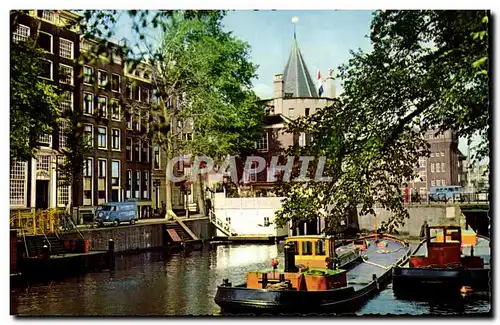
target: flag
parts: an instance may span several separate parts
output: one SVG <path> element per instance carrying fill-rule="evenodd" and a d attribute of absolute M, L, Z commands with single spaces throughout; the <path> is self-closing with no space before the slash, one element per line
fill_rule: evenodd
<path fill-rule="evenodd" d="M 318 93 L 320 97 L 321 97 L 324 90 L 322 81 L 321 77 L 321 73 L 319 69 L 318 72 L 317 76 L 318 82 Z"/>

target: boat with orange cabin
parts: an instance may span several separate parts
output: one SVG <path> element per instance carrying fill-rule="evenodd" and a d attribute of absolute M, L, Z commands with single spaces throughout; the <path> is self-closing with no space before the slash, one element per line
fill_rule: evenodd
<path fill-rule="evenodd" d="M 395 295 L 402 298 L 420 297 L 418 298 L 456 297 L 472 291 L 490 291 L 490 242 L 488 238 L 478 235 L 471 230 L 465 230 L 458 226 L 426 226 L 425 238 L 418 246 L 406 264 L 393 269 L 393 288 Z"/>
<path fill-rule="evenodd" d="M 391 236 L 382 234 L 373 234 L 359 239 L 336 241 L 332 236 L 296 236 L 287 238 L 285 242 L 283 268 L 278 268 L 280 264 L 275 258 L 271 262 L 271 267 L 267 269 L 247 272 L 247 282 L 233 286 L 227 279 L 219 286 L 214 300 L 221 308 L 222 313 L 227 314 L 255 313 L 259 314 L 266 313 L 272 314 L 337 313 L 354 311 L 382 288 L 390 280 L 392 267 L 404 263 L 410 254 L 410 248 L 408 243 Z"/>

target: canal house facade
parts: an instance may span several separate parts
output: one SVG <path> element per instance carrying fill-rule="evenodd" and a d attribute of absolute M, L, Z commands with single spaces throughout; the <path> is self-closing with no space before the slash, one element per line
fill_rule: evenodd
<path fill-rule="evenodd" d="M 57 86 L 65 95 L 60 106 L 61 112 L 70 110 L 75 116 L 76 121 L 82 125 L 82 134 L 89 143 L 90 151 L 83 159 L 83 180 L 74 188 L 64 183 L 58 170 L 62 157 L 61 150 L 67 145 L 62 126 L 71 121 L 63 118 L 53 131 L 39 139 L 40 149 L 36 157 L 27 162 L 10 161 L 10 210 L 63 208 L 71 204 L 76 207 L 91 207 L 111 201 L 137 200 L 140 208 L 140 216 L 149 216 L 151 205 L 151 146 L 147 134 L 148 123 L 140 120 L 141 116 L 147 119 L 147 114 L 142 114 L 151 98 L 151 74 L 144 73 L 146 64 L 141 64 L 138 70 L 128 71 L 118 43 L 106 43 L 107 55 L 96 55 L 97 40 L 83 37 L 76 29 L 69 29 L 67 23 L 78 19 L 78 15 L 66 10 L 31 10 L 16 16 L 17 20 L 11 41 L 21 41 L 28 37 L 37 38 L 38 46 L 45 50 L 43 73 L 40 77 Z M 136 151 L 132 157 L 127 149 L 127 139 L 131 139 Z M 134 115 L 127 114 L 123 108 L 134 106 Z M 132 98 L 127 88 L 131 83 L 135 87 Z"/>
<path fill-rule="evenodd" d="M 68 11 L 30 10 L 20 15 L 10 14 L 11 25 L 16 27 L 11 32 L 11 42 L 23 41 L 29 38 L 36 39 L 37 45 L 45 51 L 41 77 L 49 83 L 57 86 L 65 95 L 60 105 L 61 111 L 67 111 L 78 112 L 81 98 L 80 81 L 77 76 L 80 66 L 77 60 L 80 50 L 80 36 L 76 30 L 62 27 L 76 20 L 77 15 Z M 66 139 L 63 133 L 63 126 L 70 121 L 62 119 L 58 127 L 54 128 L 53 132 L 39 138 L 40 149 L 35 158 L 25 162 L 11 161 L 10 166 L 10 208 L 15 209 L 35 208 L 44 209 L 52 207 L 65 207 L 70 201 L 71 196 L 77 197 L 70 185 L 65 185 L 58 172 L 58 167 L 61 157 L 59 153 L 66 145 Z M 16 25 L 12 22 L 16 19 Z"/>

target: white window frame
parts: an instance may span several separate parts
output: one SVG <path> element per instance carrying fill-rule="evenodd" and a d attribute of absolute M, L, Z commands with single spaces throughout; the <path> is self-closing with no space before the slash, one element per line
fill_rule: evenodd
<path fill-rule="evenodd" d="M 299 134 L 298 143 L 300 147 L 302 147 L 306 146 L 306 133 L 304 132 L 300 132 Z"/>
<path fill-rule="evenodd" d="M 83 114 L 88 116 L 92 116 L 94 113 L 94 94 L 89 92 L 84 92 L 83 99 Z M 87 101 L 86 100 L 87 95 L 89 95 L 91 96 L 90 107 L 90 113 L 86 112 L 86 105 Z"/>
<path fill-rule="evenodd" d="M 431 173 L 434 173 L 435 171 L 435 163 L 431 163 Z"/>
<path fill-rule="evenodd" d="M 142 172 L 140 170 L 136 170 L 135 172 L 136 176 L 136 181 L 137 187 L 135 188 L 138 188 L 136 191 L 134 187 L 134 198 L 140 199 L 141 189 L 141 176 Z"/>
<path fill-rule="evenodd" d="M 107 144 L 108 146 L 107 136 L 108 130 L 106 126 L 99 125 L 97 128 L 97 135 L 98 143 L 97 145 L 98 149 L 106 149 L 108 148 Z M 105 146 L 100 146 L 100 136 L 102 135 L 99 131 L 100 129 L 104 129 L 105 130 L 104 137 L 105 142 Z"/>
<path fill-rule="evenodd" d="M 128 199 L 132 198 L 133 188 L 133 176 L 131 168 L 126 170 L 127 174 L 127 182 L 131 188 L 127 189 L 127 186 L 125 186 L 125 190 L 127 199 Z"/>
<path fill-rule="evenodd" d="M 39 136 L 38 141 L 39 145 L 45 147 L 51 147 L 52 141 L 52 134 L 48 133 L 46 133 L 44 134 Z"/>
<path fill-rule="evenodd" d="M 42 16 L 43 17 L 38 17 L 38 14 L 37 15 L 38 18 L 42 19 L 52 23 L 56 22 L 56 15 L 53 11 L 49 10 L 42 10 Z"/>
<path fill-rule="evenodd" d="M 69 101 L 66 101 L 67 97 L 64 98 L 61 102 L 59 106 L 60 111 L 63 112 L 69 111 L 73 111 L 74 105 L 74 99 L 73 92 L 70 90 L 66 91 L 65 90 L 65 94 L 69 94 Z M 65 107 L 62 106 L 65 104 L 69 104 L 69 109 Z"/>
<path fill-rule="evenodd" d="M 142 143 L 141 149 L 143 153 L 145 152 L 144 162 L 149 162 L 149 150 L 150 146 L 148 140 L 143 140 Z M 144 146 L 145 143 L 148 146 Z M 143 150 L 146 148 L 148 150 Z"/>
<path fill-rule="evenodd" d="M 61 180 L 58 181 L 57 192 L 57 206 L 60 207 L 64 207 L 69 203 L 69 199 L 71 194 L 71 190 L 69 185 L 67 184 L 62 184 Z"/>
<path fill-rule="evenodd" d="M 98 164 L 97 177 L 100 178 L 106 178 L 107 176 L 107 159 L 103 158 L 99 158 L 98 160 Z M 104 162 L 104 168 L 101 168 L 101 163 Z"/>
<path fill-rule="evenodd" d="M 436 186 L 439 187 L 441 186 L 441 179 L 437 179 L 436 182 Z"/>
<path fill-rule="evenodd" d="M 108 72 L 104 70 L 98 69 L 97 79 L 98 87 L 101 88 L 105 88 L 109 82 Z M 106 77 L 106 81 L 105 81 L 104 85 L 101 84 L 100 73 L 104 73 Z"/>
<path fill-rule="evenodd" d="M 111 76 L 111 91 L 113 92 L 120 93 L 121 77 L 119 74 L 112 73 Z M 118 76 L 118 90 L 114 90 L 113 87 L 113 76 Z"/>
<path fill-rule="evenodd" d="M 436 173 L 439 173 L 440 171 L 440 164 L 438 161 L 436 164 L 436 168 L 435 169 Z"/>
<path fill-rule="evenodd" d="M 143 173 L 144 183 L 144 187 L 142 190 L 142 198 L 145 199 L 149 199 L 149 175 L 148 171 L 144 170 Z"/>
<path fill-rule="evenodd" d="M 50 45 L 50 52 L 48 52 L 46 53 L 54 54 L 54 36 L 51 34 L 47 32 L 41 31 L 40 29 L 39 33 L 42 33 L 50 36 L 51 40 Z M 47 50 L 43 49 L 41 49 L 45 51 Z"/>
<path fill-rule="evenodd" d="M 160 152 L 159 146 L 154 146 L 153 151 L 153 160 L 152 162 L 154 171 L 155 170 L 160 170 L 161 166 L 160 165 L 160 157 L 161 153 Z M 158 168 L 155 167 L 155 164 L 156 152 L 158 156 Z"/>
<path fill-rule="evenodd" d="M 85 128 L 86 126 L 90 126 L 90 130 L 91 132 L 89 133 L 91 137 L 90 142 L 90 147 L 93 148 L 94 148 L 94 125 L 92 124 L 84 124 L 84 133 L 83 131 L 84 138 L 87 134 Z"/>
<path fill-rule="evenodd" d="M 442 186 L 446 186 L 446 181 L 447 180 L 443 179 L 441 181 Z"/>
<path fill-rule="evenodd" d="M 445 152 L 443 151 L 440 152 L 442 158 L 443 157 L 445 156 Z"/>
<path fill-rule="evenodd" d="M 15 31 L 13 33 L 13 42 L 26 41 L 30 36 L 30 32 L 31 30 L 29 26 L 18 24 Z"/>
<path fill-rule="evenodd" d="M 126 153 L 125 151 L 126 157 L 126 161 L 133 161 L 133 151 L 134 153 L 133 139 L 129 137 L 127 137 L 126 140 L 126 148 L 127 146 L 127 140 L 130 140 L 130 156 L 131 157 L 127 156 L 127 147 L 126 149 Z"/>
<path fill-rule="evenodd" d="M 114 99 L 111 99 L 110 101 L 110 105 L 109 105 L 111 109 L 111 119 L 114 120 L 119 121 L 121 120 L 120 115 L 121 117 L 121 107 L 118 100 Z M 117 115 L 114 114 L 114 103 L 116 103 L 117 111 Z"/>
<path fill-rule="evenodd" d="M 134 114 L 132 113 L 127 114 L 128 116 L 127 125 L 127 129 L 132 130 L 133 130 L 133 120 Z"/>
<path fill-rule="evenodd" d="M 94 201 L 94 167 L 93 162 L 94 164 L 94 158 L 92 157 L 85 157 L 84 160 L 83 174 L 83 178 L 89 178 L 90 180 L 90 185 L 91 183 L 90 190 L 91 193 L 90 198 L 90 205 L 93 205 Z M 82 202 L 85 202 L 85 191 L 83 186 L 82 189 L 82 197 L 84 201 Z M 87 161 L 90 161 L 90 172 L 87 168 Z"/>
<path fill-rule="evenodd" d="M 441 162 L 441 172 L 445 172 L 445 163 L 443 162 Z"/>
<path fill-rule="evenodd" d="M 435 180 L 431 180 L 431 187 L 435 187 Z"/>
<path fill-rule="evenodd" d="M 61 75 L 59 78 L 59 82 L 64 84 L 73 85 L 74 85 L 74 68 L 71 66 L 64 64 L 60 63 L 59 66 L 59 71 L 61 72 L 63 67 L 70 70 L 71 71 L 70 76 L 70 80 L 69 84 L 65 79 L 61 79 Z"/>
<path fill-rule="evenodd" d="M 258 141 L 256 145 L 256 149 L 260 152 L 268 152 L 269 150 L 269 135 L 266 129 L 265 135 L 260 139 Z M 264 144 L 261 149 L 259 147 L 261 143 Z M 265 137 L 265 142 L 264 140 Z"/>
<path fill-rule="evenodd" d="M 53 70 L 54 65 L 53 61 L 43 58 L 42 59 L 42 60 L 50 62 L 50 78 L 47 78 L 43 76 L 40 76 L 40 78 L 47 80 L 53 80 L 54 75 Z"/>
<path fill-rule="evenodd" d="M 94 81 L 93 78 L 94 80 L 94 68 L 90 66 L 85 65 L 83 68 L 83 83 L 86 85 L 92 85 Z M 90 73 L 91 78 L 91 82 L 89 83 L 85 82 L 85 70 L 86 68 L 91 70 L 91 75 Z"/>
<path fill-rule="evenodd" d="M 10 172 L 9 185 L 9 200 L 10 206 L 14 206 L 25 207 L 27 202 L 27 163 L 23 162 L 11 161 Z"/>
<path fill-rule="evenodd" d="M 65 119 L 61 119 L 60 123 L 59 124 L 59 149 L 65 149 L 67 146 L 67 136 L 63 133 L 65 133 L 65 129 L 68 125 L 70 123 L 69 120 Z"/>
<path fill-rule="evenodd" d="M 59 56 L 63 58 L 70 59 L 74 59 L 74 42 L 71 41 L 67 39 L 60 37 L 59 40 Z M 62 54 L 69 50 L 64 48 L 64 50 L 62 44 L 64 44 L 64 43 L 71 46 L 70 47 L 69 53 L 70 53 L 69 57 L 65 56 L 66 55 Z"/>
<path fill-rule="evenodd" d="M 121 151 L 121 130 L 118 128 L 112 128 L 111 131 L 111 149 L 114 151 Z M 114 146 L 114 136 L 113 131 L 118 131 L 118 146 L 116 149 Z"/>
<path fill-rule="evenodd" d="M 99 95 L 97 98 L 97 105 L 98 115 L 99 117 L 107 119 L 108 115 L 108 100 L 107 96 Z M 101 110 L 101 103 L 103 103 L 99 100 L 104 98 L 104 109 Z"/>
<path fill-rule="evenodd" d="M 119 160 L 112 160 L 111 169 L 111 183 L 112 188 L 119 188 L 121 184 L 120 182 L 121 176 L 121 161 Z M 118 163 L 118 177 L 114 177 L 113 174 L 113 165 L 114 163 Z M 118 185 L 113 185 L 113 178 L 118 178 Z"/>

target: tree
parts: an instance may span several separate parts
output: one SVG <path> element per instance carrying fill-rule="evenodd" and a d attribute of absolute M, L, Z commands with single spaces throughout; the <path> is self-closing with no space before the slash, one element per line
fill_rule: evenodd
<path fill-rule="evenodd" d="M 172 14 L 167 23 L 160 47 L 151 56 L 151 65 L 155 70 L 155 86 L 159 91 L 160 107 L 152 112 L 153 117 L 159 113 L 157 130 L 162 127 L 169 132 L 156 132 L 158 142 L 163 143 L 167 150 L 167 159 L 172 158 L 174 151 L 195 156 L 208 156 L 220 161 L 228 155 L 237 155 L 244 149 L 252 146 L 262 133 L 262 118 L 265 113 L 264 106 L 258 103 L 256 95 L 251 90 L 251 79 L 255 76 L 256 66 L 249 62 L 249 48 L 247 44 L 237 39 L 228 32 L 223 32 L 221 21 L 224 12 L 211 11 L 198 15 L 190 15 L 186 12 L 180 11 Z M 193 139 L 179 139 L 177 130 L 167 128 L 171 123 L 176 124 L 177 120 L 192 124 Z M 204 213 L 204 202 L 203 187 L 200 176 L 196 182 L 200 211 Z"/>
<path fill-rule="evenodd" d="M 340 68 L 339 77 L 342 81 L 344 92 L 332 107 L 322 109 L 312 117 L 299 119 L 289 126 L 290 132 L 307 131 L 313 135 L 313 140 L 309 148 L 290 148 L 290 154 L 303 155 L 326 156 L 325 174 L 332 177 L 332 181 L 321 183 L 314 182 L 282 184 L 280 190 L 289 196 L 285 198 L 282 209 L 277 212 L 277 223 L 282 226 L 290 220 L 307 220 L 320 212 L 324 214 L 327 222 L 326 232 L 334 232 L 349 209 L 360 205 L 362 213 L 374 213 L 373 209 L 376 203 L 392 212 L 394 216 L 382 226 L 388 230 L 393 230 L 403 223 L 408 214 L 404 207 L 401 191 L 404 182 L 414 178 L 413 168 L 418 165 L 418 157 L 429 155 L 428 145 L 423 139 L 423 134 L 428 130 L 436 128 L 438 133 L 452 128 L 460 136 L 470 139 L 478 133 L 484 137 L 477 155 L 488 155 L 488 75 L 485 68 L 488 62 L 488 20 L 486 11 L 379 11 L 373 14 L 371 36 L 373 51 L 369 53 L 353 52 L 348 64 Z"/>
<path fill-rule="evenodd" d="M 40 136 L 51 133 L 58 116 L 58 107 L 60 99 L 57 90 L 56 86 L 50 84 L 39 77 L 42 70 L 41 64 L 42 64 L 43 51 L 37 48 L 33 40 L 29 40 L 25 42 L 11 42 L 10 49 L 10 156 L 11 160 L 26 161 L 34 157 L 38 148 L 38 141 Z"/>

